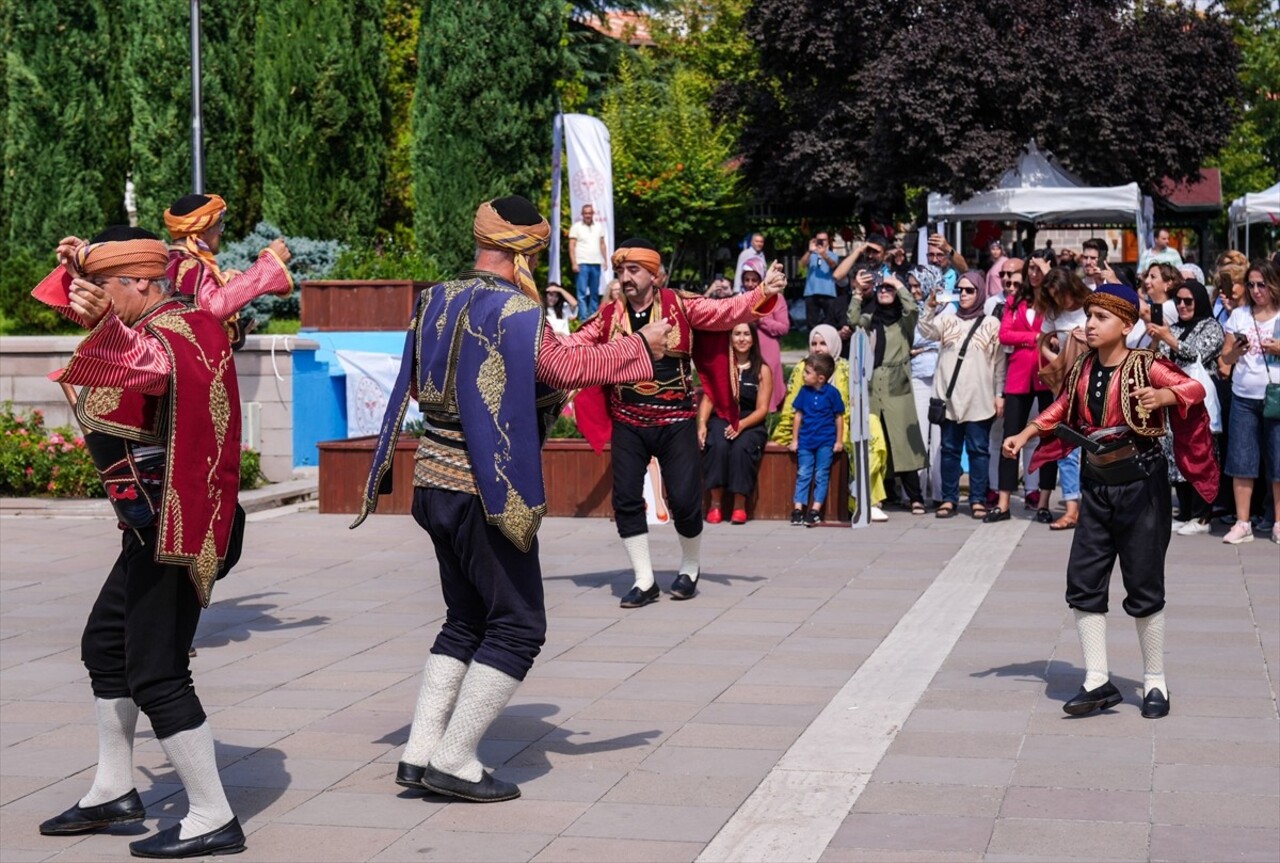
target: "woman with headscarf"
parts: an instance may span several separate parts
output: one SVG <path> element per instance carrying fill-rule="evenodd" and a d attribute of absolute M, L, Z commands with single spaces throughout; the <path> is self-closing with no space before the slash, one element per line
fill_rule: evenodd
<path fill-rule="evenodd" d="M 927 462 L 927 453 L 916 409 L 910 373 L 911 351 L 919 315 L 917 302 L 905 285 L 896 278 L 886 277 L 862 303 L 860 308 L 850 307 L 850 323 L 869 331 L 873 345 L 874 369 L 870 384 L 870 411 L 881 420 L 887 442 L 890 463 L 909 500 L 912 514 L 923 515 L 925 511 L 918 472 Z"/>
<path fill-rule="evenodd" d="M 771 370 L 773 384 L 769 407 L 770 412 L 775 412 L 781 407 L 785 395 L 781 386 L 783 376 L 780 339 L 790 331 L 790 321 L 786 304 L 778 301 L 770 313 L 764 315 L 756 323 L 759 349 L 765 363 Z M 746 260 L 739 275 L 744 292 L 751 292 L 763 279 L 767 268 L 764 258 L 756 256 Z"/>
<path fill-rule="evenodd" d="M 809 353 L 829 355 L 836 359 L 836 370 L 830 382 L 840 393 L 845 402 L 849 405 L 849 362 L 839 356 L 842 341 L 837 330 L 829 324 L 820 324 L 809 331 Z M 882 428 L 874 412 L 869 419 L 871 436 L 869 464 L 870 494 L 874 504 L 871 509 L 871 520 L 877 522 L 887 521 L 887 517 L 878 505 L 885 497 L 884 479 L 886 474 L 887 456 Z M 770 439 L 774 443 L 787 447 L 791 442 L 794 419 L 793 401 L 803 386 L 804 363 L 800 362 L 793 367 L 786 389 L 783 403 L 778 415 L 778 420 Z M 850 411 L 846 410 L 844 417 L 844 440 L 850 440 Z"/>
<path fill-rule="evenodd" d="M 1192 366 L 1198 363 L 1210 376 L 1215 369 L 1226 338 L 1223 329 L 1214 317 L 1212 304 L 1206 287 L 1198 281 L 1184 280 L 1173 290 L 1172 301 L 1177 311 L 1177 320 L 1165 326 L 1147 324 L 1157 354 L 1171 360 L 1190 375 Z M 1178 469 L 1173 457 L 1173 440 L 1170 432 L 1161 441 L 1169 464 L 1169 479 L 1177 492 L 1181 512 L 1176 532 L 1184 537 L 1210 532 L 1211 502 L 1205 501 Z"/>
<path fill-rule="evenodd" d="M 945 415 L 941 423 L 942 453 L 942 501 L 935 515 L 939 518 L 952 518 L 958 505 L 962 450 L 967 450 L 969 461 L 969 498 L 971 517 L 984 520 L 988 514 L 985 501 L 988 477 L 990 425 L 1003 411 L 1003 395 L 1006 367 L 1005 354 L 999 340 L 1000 322 L 994 317 L 984 314 L 985 277 L 980 271 L 970 270 L 958 279 L 959 307 L 953 314 L 937 314 L 941 304 L 936 294 L 929 296 L 926 314 L 918 327 L 924 336 L 936 339 L 940 345 L 938 369 L 934 382 L 933 397 L 945 403 Z"/>
<path fill-rule="evenodd" d="M 940 454 L 941 434 L 935 426 L 927 421 L 929 399 L 932 395 L 939 348 L 938 342 L 924 336 L 917 325 L 911 352 L 911 380 L 917 415 L 921 419 L 921 432 L 926 441 L 928 464 L 918 472 L 922 495 L 926 503 L 941 502 L 941 458 Z M 931 264 L 918 264 L 907 273 L 907 285 L 918 304 L 934 294 L 943 283 L 942 272 Z M 939 315 L 950 311 L 950 305 L 939 310 Z"/>

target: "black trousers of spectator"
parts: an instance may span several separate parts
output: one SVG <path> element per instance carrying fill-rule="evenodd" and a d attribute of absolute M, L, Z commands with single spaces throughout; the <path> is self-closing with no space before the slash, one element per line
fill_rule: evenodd
<path fill-rule="evenodd" d="M 1104 613 L 1108 612 L 1108 592 L 1112 570 L 1118 556 L 1126 594 L 1123 607 L 1133 617 L 1147 617 L 1165 606 L 1165 557 L 1171 534 L 1172 508 L 1167 463 L 1161 454 L 1148 461 L 1148 477 L 1119 485 L 1104 485 L 1091 478 L 1089 468 L 1082 463 L 1080 514 L 1068 562 L 1066 599 L 1069 606 L 1087 612 Z"/>
<path fill-rule="evenodd" d="M 468 663 L 474 661 L 491 667 L 523 681 L 546 639 L 546 612 L 536 537 L 527 552 L 519 550 L 498 528 L 488 522 L 478 495 L 420 486 L 414 490 L 412 517 L 430 535 L 436 554 L 447 617 L 430 651 Z"/>
<path fill-rule="evenodd" d="M 730 493 L 748 496 L 754 491 L 767 437 L 763 424 L 743 430 L 731 441 L 724 436 L 730 423 L 713 414 L 708 423 L 707 446 L 703 454 L 704 483 L 708 489 L 725 488 Z"/>
<path fill-rule="evenodd" d="M 1045 410 L 1054 400 L 1053 395 L 1045 390 L 1034 393 L 1005 395 L 1004 436 L 1011 436 L 1023 430 L 1029 422 L 1033 406 L 1038 403 L 1039 411 Z M 1002 451 L 999 458 L 998 473 L 998 490 L 1004 492 L 1015 492 L 1018 486 L 1019 465 L 1021 456 L 1011 459 L 1005 456 Z M 1057 462 L 1049 462 L 1039 468 L 1039 490 L 1044 491 L 1052 491 L 1056 487 L 1057 475 Z"/>
<path fill-rule="evenodd" d="M 1207 520 L 1211 517 L 1212 505 L 1204 499 L 1190 482 L 1183 481 L 1175 484 L 1175 488 L 1180 506 L 1180 516 L 1183 521 L 1202 520 Z"/>
<path fill-rule="evenodd" d="M 813 295 L 804 297 L 806 314 L 806 326 L 811 329 L 815 326 L 827 321 L 831 309 L 837 300 L 837 296 Z"/>
<path fill-rule="evenodd" d="M 657 457 L 672 519 L 678 534 L 690 538 L 701 534 L 703 485 L 696 425 L 694 418 L 660 426 L 639 427 L 615 420 L 612 429 L 612 501 L 618 533 L 622 539 L 648 533 L 643 494 L 644 478 L 651 458 Z"/>
<path fill-rule="evenodd" d="M 200 602 L 185 567 L 157 563 L 153 557 L 157 546 L 157 528 L 153 527 L 122 531 L 122 548 L 91 610 L 81 641 L 81 658 L 88 671 L 94 696 L 103 699 L 130 698 L 149 719 L 157 738 L 162 739 L 204 724 L 206 716 L 192 683 L 189 653 L 201 612 Z"/>

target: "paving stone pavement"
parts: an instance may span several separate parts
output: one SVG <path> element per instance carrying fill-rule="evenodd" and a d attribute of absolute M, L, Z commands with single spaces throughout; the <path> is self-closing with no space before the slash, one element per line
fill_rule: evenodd
<path fill-rule="evenodd" d="M 539 533 L 550 624 L 548 642 L 528 679 L 482 745 L 481 757 L 500 777 L 521 783 L 523 798 L 503 805 L 470 805 L 401 790 L 392 781 L 417 692 L 421 667 L 443 614 L 431 545 L 409 517 L 377 516 L 352 533 L 346 517 L 290 512 L 252 515 L 242 564 L 217 587 L 196 638 L 195 681 L 216 736 L 223 781 L 249 838 L 245 861 L 689 861 L 713 858 L 718 834 L 746 830 L 740 859 L 849 861 L 1280 860 L 1280 727 L 1276 699 L 1280 661 L 1280 548 L 1265 541 L 1229 548 L 1213 537 L 1173 537 L 1170 550 L 1167 663 L 1173 714 L 1155 723 L 1138 715 L 1141 663 L 1134 626 L 1121 611 L 1117 577 L 1109 638 L 1112 672 L 1127 701 L 1106 715 L 1070 719 L 1058 707 L 1082 681 L 1080 647 L 1061 593 L 1069 537 L 1032 524 L 1004 534 L 964 519 L 941 521 L 894 512 L 890 523 L 866 529 L 799 529 L 771 521 L 706 527 L 699 597 L 625 612 L 616 603 L 630 585 L 624 553 L 608 520 L 548 519 Z M 101 518 L 0 517 L 0 861 L 128 860 L 127 842 L 173 823 L 187 809 L 180 783 L 142 717 L 135 757 L 137 785 L 149 809 L 147 822 L 88 837 L 42 838 L 36 824 L 75 802 L 91 782 L 97 752 L 90 693 L 78 650 L 82 624 L 118 545 L 115 523 Z M 753 845 L 746 801 L 765 802 L 799 748 L 820 752 L 833 714 L 873 664 L 883 676 L 894 664 L 929 683 L 872 745 L 873 762 L 833 796 L 808 800 L 827 833 L 798 823 L 784 846 Z M 938 651 L 936 669 L 882 647 L 907 614 L 919 615 L 933 585 L 962 560 L 997 560 L 1008 558 L 971 618 Z M 652 534 L 660 586 L 673 578 L 680 551 L 670 527 Z M 829 739 L 833 755 L 868 741 Z M 817 848 L 793 857 L 769 847 Z M 779 813 L 807 802 L 777 799 Z"/>

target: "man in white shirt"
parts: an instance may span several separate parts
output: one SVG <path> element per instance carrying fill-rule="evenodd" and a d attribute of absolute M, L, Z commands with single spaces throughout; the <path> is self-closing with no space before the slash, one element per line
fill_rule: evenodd
<path fill-rule="evenodd" d="M 586 203 L 581 210 L 581 220 L 572 225 L 569 234 L 569 254 L 572 270 L 575 275 L 575 287 L 579 305 L 578 312 L 580 319 L 585 320 L 598 310 L 602 264 L 609 258 L 604 226 L 594 221 L 594 207 Z"/>
<path fill-rule="evenodd" d="M 744 264 L 753 258 L 762 257 L 765 241 L 763 234 L 757 232 L 752 234 L 748 246 L 740 252 L 735 268 L 733 283 L 733 293 L 742 293 L 742 275 Z"/>
<path fill-rule="evenodd" d="M 1152 263 L 1169 263 L 1176 269 L 1182 266 L 1182 259 L 1179 252 L 1169 245 L 1170 236 L 1168 230 L 1164 228 L 1155 230 L 1153 247 L 1143 252 L 1139 259 L 1138 270 L 1139 277 L 1144 277 Z"/>

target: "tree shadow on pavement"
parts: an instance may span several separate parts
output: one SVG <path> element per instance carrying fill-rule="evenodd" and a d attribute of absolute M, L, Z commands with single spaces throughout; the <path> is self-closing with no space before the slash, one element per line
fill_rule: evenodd
<path fill-rule="evenodd" d="M 281 797 L 288 788 L 291 777 L 285 766 L 286 756 L 282 750 L 270 747 L 240 746 L 215 742 L 219 770 L 231 808 L 242 824 L 258 815 Z M 175 793 L 156 803 L 147 803 L 148 816 L 181 819 L 186 813 L 188 805 L 185 793 Z M 155 771 L 140 765 L 139 770 L 155 785 L 168 785 L 181 788 L 181 780 L 170 764 L 167 770 Z"/>
<path fill-rule="evenodd" d="M 1046 685 L 1045 696 L 1050 699 L 1068 700 L 1078 692 L 1085 676 L 1085 670 L 1071 663 L 1058 660 L 1042 661 L 1015 663 L 972 673 L 970 677 L 1018 677 L 1028 681 L 1039 680 Z M 1141 682 L 1112 674 L 1110 679 L 1123 693 L 1136 689 L 1141 690 Z"/>
<path fill-rule="evenodd" d="M 282 595 L 282 592 L 267 592 L 232 598 L 215 603 L 203 613 L 193 644 L 195 648 L 213 648 L 249 639 L 254 632 L 276 631 L 324 625 L 330 621 L 329 617 L 315 614 L 307 619 L 284 622 L 269 612 L 277 608 L 276 604 L 257 601 L 273 596 Z"/>
<path fill-rule="evenodd" d="M 570 580 L 576 586 L 593 589 L 608 586 L 615 597 L 621 599 L 634 585 L 633 573 L 628 569 L 590 573 L 544 577 L 544 581 Z M 767 580 L 765 576 L 724 575 L 708 572 L 704 572 L 699 575 L 698 584 L 709 583 L 727 586 L 734 582 L 758 582 Z M 665 590 L 678 574 L 675 570 L 655 570 L 656 583 Z"/>

